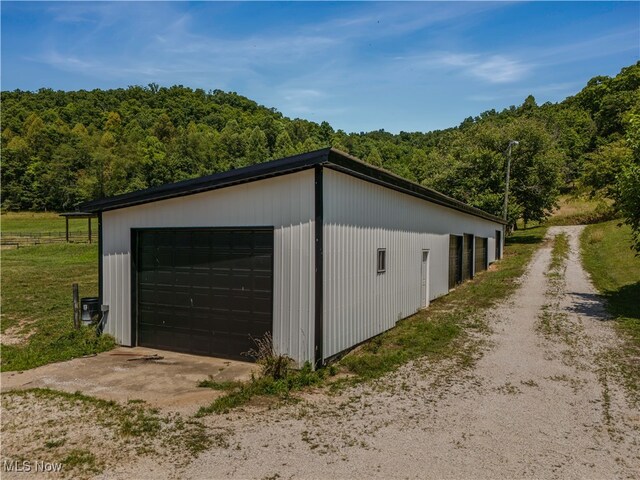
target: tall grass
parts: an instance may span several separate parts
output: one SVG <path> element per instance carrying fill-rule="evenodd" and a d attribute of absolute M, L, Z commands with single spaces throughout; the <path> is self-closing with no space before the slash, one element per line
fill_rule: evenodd
<path fill-rule="evenodd" d="M 552 216 L 546 220 L 545 224 L 550 226 L 594 224 L 615 218 L 615 212 L 609 199 L 599 198 L 592 198 L 586 195 L 565 195 L 560 198 L 559 202 L 559 206 L 554 212 Z"/>

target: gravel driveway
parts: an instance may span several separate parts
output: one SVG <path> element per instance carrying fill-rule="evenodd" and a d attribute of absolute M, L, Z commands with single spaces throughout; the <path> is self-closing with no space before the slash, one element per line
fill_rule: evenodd
<path fill-rule="evenodd" d="M 85 469 L 81 478 L 102 470 L 97 478 L 176 479 L 254 478 L 258 479 L 411 478 L 509 478 L 638 478 L 640 470 L 640 412 L 617 381 L 615 353 L 620 341 L 580 263 L 577 241 L 582 227 L 556 227 L 549 229 L 549 240 L 536 252 L 514 295 L 485 315 L 487 328 L 469 338 L 464 350 L 476 361 L 465 363 L 463 354 L 433 363 L 425 359 L 410 363 L 384 378 L 330 395 L 323 391 L 306 393 L 303 402 L 276 409 L 255 406 L 229 414 L 204 417 L 203 424 L 180 423 L 180 418 L 170 416 L 157 439 L 146 443 L 147 454 L 119 434 L 117 428 L 90 420 L 96 411 L 70 401 L 52 401 L 27 395 L 3 397 L 3 450 L 15 457 L 53 458 L 52 439 L 65 438 L 63 448 L 89 447 L 96 455 L 97 470 Z M 561 233 L 568 235 L 570 250 L 566 263 L 550 273 L 552 238 Z M 194 459 L 184 448 L 192 434 L 216 440 Z M 2 478 L 23 478 L 25 474 L 3 472 Z"/>
<path fill-rule="evenodd" d="M 211 427 L 231 429 L 229 448 L 208 450 L 184 467 L 153 463 L 149 459 L 104 473 L 104 477 L 193 478 L 619 478 L 636 478 L 640 471 L 640 414 L 628 403 L 623 389 L 615 382 L 609 352 L 619 341 L 579 260 L 578 237 L 582 227 L 554 227 L 548 232 L 551 237 L 564 231 L 569 237 L 570 255 L 558 275 L 548 275 L 551 252 L 551 241 L 537 251 L 515 295 L 490 313 L 484 353 L 471 370 L 457 370 L 450 365 L 415 362 L 374 383 L 347 390 L 338 396 L 311 395 L 300 404 L 267 412 L 247 411 L 205 419 Z"/>

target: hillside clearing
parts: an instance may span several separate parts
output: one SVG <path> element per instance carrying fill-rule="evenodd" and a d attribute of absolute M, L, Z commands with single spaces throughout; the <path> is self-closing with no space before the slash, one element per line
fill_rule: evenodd
<path fill-rule="evenodd" d="M 559 206 L 554 212 L 552 216 L 545 220 L 545 225 L 552 226 L 593 224 L 611 219 L 615 213 L 612 207 L 612 200 L 605 198 L 594 198 L 584 195 L 575 195 L 564 195 L 560 197 L 558 202 Z"/>

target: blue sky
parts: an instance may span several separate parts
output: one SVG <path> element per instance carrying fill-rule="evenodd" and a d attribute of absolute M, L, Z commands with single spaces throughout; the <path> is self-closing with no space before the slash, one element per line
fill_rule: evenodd
<path fill-rule="evenodd" d="M 558 101 L 578 91 L 594 75 L 615 75 L 623 67 L 636 62 L 640 56 L 640 2 L 471 2 L 349 3 L 345 2 L 265 3 L 120 3 L 22 3 L 2 1 L 2 90 L 35 90 L 42 87 L 67 90 L 122 87 L 155 83 L 165 86 L 177 84 L 197 88 L 235 91 L 289 116 L 327 122 L 346 131 L 425 131 L 457 125 L 466 117 L 520 103 L 531 93 L 539 102 Z"/>

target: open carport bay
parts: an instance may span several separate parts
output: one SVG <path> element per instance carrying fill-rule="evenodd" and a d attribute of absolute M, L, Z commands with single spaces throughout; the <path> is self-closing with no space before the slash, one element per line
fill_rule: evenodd
<path fill-rule="evenodd" d="M 151 406 L 173 411 L 193 412 L 220 396 L 222 392 L 197 386 L 198 382 L 211 376 L 217 381 L 247 381 L 257 366 L 253 363 L 164 351 L 140 347 L 132 348 L 122 347 L 93 356 L 47 365 L 23 372 L 5 372 L 1 374 L 2 390 L 37 388 L 48 388 L 72 393 L 77 392 L 103 399 L 124 402 L 135 399 L 144 401 Z M 159 359 L 145 360 L 155 355 Z"/>

